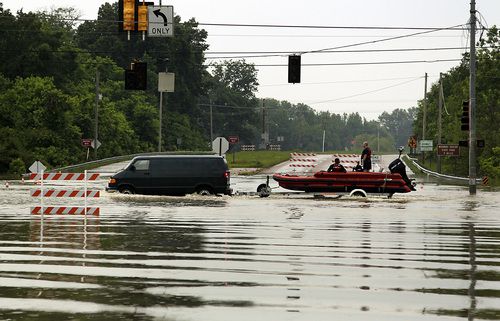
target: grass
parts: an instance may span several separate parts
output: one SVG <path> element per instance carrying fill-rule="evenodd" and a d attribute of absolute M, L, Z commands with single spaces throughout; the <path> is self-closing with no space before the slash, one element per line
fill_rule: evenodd
<path fill-rule="evenodd" d="M 226 156 L 226 158 L 229 168 L 267 168 L 273 166 L 289 159 L 290 157 L 290 151 L 239 151 L 241 152 L 229 153 Z"/>

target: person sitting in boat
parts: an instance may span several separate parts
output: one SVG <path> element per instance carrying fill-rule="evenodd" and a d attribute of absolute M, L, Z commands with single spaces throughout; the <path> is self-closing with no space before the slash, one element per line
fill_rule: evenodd
<path fill-rule="evenodd" d="M 354 168 L 353 166 L 353 171 L 358 172 L 363 172 L 363 167 L 361 166 L 359 161 L 357 161 L 357 164 Z"/>
<path fill-rule="evenodd" d="M 334 162 L 329 167 L 327 171 L 330 172 L 343 172 L 343 173 L 347 172 L 345 168 L 340 162 L 339 158 L 335 158 Z"/>
<path fill-rule="evenodd" d="M 361 155 L 361 162 L 363 169 L 364 172 L 368 172 L 370 171 L 372 167 L 371 160 L 371 156 L 372 152 L 369 146 L 368 147 L 368 142 L 365 141 L 363 144 L 363 148 L 364 148 Z"/>

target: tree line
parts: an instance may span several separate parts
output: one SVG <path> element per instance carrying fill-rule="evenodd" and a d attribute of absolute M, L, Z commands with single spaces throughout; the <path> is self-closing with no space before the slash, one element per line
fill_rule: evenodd
<path fill-rule="evenodd" d="M 484 140 L 485 146 L 477 149 L 477 166 L 480 175 L 484 175 L 500 180 L 500 129 L 498 125 L 500 121 L 500 31 L 494 26 L 481 36 L 477 52 L 476 89 L 476 125 L 477 139 Z M 442 111 L 442 125 L 441 144 L 457 144 L 468 139 L 469 132 L 461 130 L 462 102 L 469 100 L 469 66 L 470 60 L 468 54 L 464 54 L 461 63 L 447 72 L 441 74 L 444 107 Z M 438 141 L 438 121 L 440 88 L 439 83 L 434 83 L 427 96 L 426 130 L 425 139 L 432 139 L 435 147 Z M 461 175 L 466 177 L 468 173 L 468 147 L 461 147 L 461 155 L 458 159 L 454 157 L 442 157 L 442 172 Z M 416 136 L 421 138 L 423 133 L 423 119 L 424 101 L 420 100 L 418 104 L 418 111 L 414 125 L 414 131 Z M 437 157 L 434 151 L 427 156 L 435 162 Z"/>
<path fill-rule="evenodd" d="M 260 144 L 264 130 L 270 132 L 270 143 L 280 143 L 285 150 L 317 151 L 322 149 L 324 132 L 326 150 L 360 150 L 362 141 L 368 140 L 375 151 L 393 151 L 395 146 L 404 145 L 412 132 L 412 124 L 417 114 L 417 107 L 407 109 L 399 108 L 390 113 L 385 112 L 376 120 L 366 120 L 357 113 L 339 115 L 327 112 L 318 112 L 306 105 L 256 97 L 258 84 L 256 67 L 240 59 L 208 64 L 203 53 L 208 49 L 206 31 L 200 28 L 194 18 L 183 22 L 179 16 L 175 17 L 175 38 L 149 38 L 145 41 L 133 34 L 130 41 L 117 28 L 118 3 L 105 3 L 99 8 L 97 20 L 80 22 L 73 8 L 61 8 L 46 12 L 11 12 L 0 3 L 0 57 L 4 63 L 0 64 L 0 173 L 23 173 L 34 160 L 41 160 L 52 168 L 82 162 L 88 158 L 87 150 L 81 146 L 81 138 L 94 138 L 96 104 L 98 108 L 98 139 L 102 144 L 98 151 L 98 158 L 157 150 L 159 121 L 158 108 L 157 76 L 160 71 L 174 72 L 176 77 L 175 92 L 166 95 L 162 126 L 163 150 L 210 150 L 211 137 L 238 135 L 242 144 Z M 148 89 L 144 91 L 124 90 L 124 70 L 134 61 L 146 61 L 148 69 Z"/>

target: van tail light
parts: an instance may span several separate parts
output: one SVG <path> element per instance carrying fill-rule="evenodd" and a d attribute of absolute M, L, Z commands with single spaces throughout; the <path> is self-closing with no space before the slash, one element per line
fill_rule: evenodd
<path fill-rule="evenodd" d="M 112 178 L 110 178 L 109 183 L 111 185 L 117 184 L 116 183 L 116 179 Z"/>
<path fill-rule="evenodd" d="M 229 180 L 230 178 L 230 171 L 225 171 L 224 176 L 225 178 Z"/>

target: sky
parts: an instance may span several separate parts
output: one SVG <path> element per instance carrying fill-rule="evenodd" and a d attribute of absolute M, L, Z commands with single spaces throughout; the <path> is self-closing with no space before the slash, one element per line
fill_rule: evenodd
<path fill-rule="evenodd" d="M 274 99 L 307 104 L 316 110 L 342 114 L 356 112 L 370 121 L 376 119 L 383 111 L 390 112 L 397 108 L 405 109 L 417 106 L 417 101 L 424 98 L 424 74 L 428 73 L 428 89 L 437 82 L 440 72 L 446 72 L 458 64 L 462 54 L 468 50 L 470 38 L 467 31 L 459 29 L 469 21 L 470 0 L 310 0 L 258 0 L 250 1 L 228 0 L 171 0 L 161 2 L 162 5 L 173 5 L 175 15 L 180 15 L 182 22 L 194 17 L 208 33 L 209 50 L 206 54 L 209 62 L 219 62 L 223 59 L 236 59 L 251 55 L 244 60 L 257 66 L 259 86 L 256 97 Z M 107 1 L 97 0 L 0 0 L 5 8 L 15 12 L 21 8 L 25 11 L 44 10 L 61 7 L 75 7 L 84 19 L 95 19 L 100 5 Z M 500 0 L 476 0 L 476 8 L 481 22 L 485 27 L 500 26 Z M 287 68 L 288 54 L 302 54 L 301 84 L 288 84 Z M 448 28 L 456 26 L 459 30 L 443 30 L 435 31 L 401 28 Z M 339 48 L 345 52 L 330 52 L 324 49 Z M 263 25 L 267 27 L 250 27 L 237 25 Z M 386 51 L 395 49 L 413 49 L 402 51 Z M 156 5 L 160 5 L 160 0 L 152 0 Z M 209 24 L 227 24 L 216 26 Z"/>

